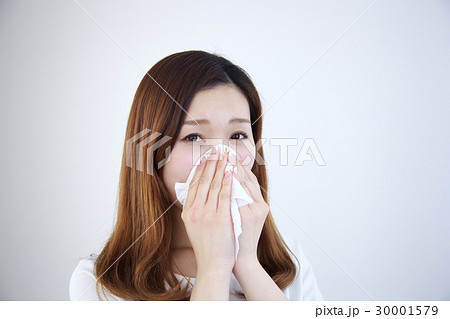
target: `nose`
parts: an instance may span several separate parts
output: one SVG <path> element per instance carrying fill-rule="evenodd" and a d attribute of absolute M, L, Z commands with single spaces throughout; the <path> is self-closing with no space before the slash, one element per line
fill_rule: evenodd
<path fill-rule="evenodd" d="M 231 147 L 225 144 L 218 144 L 211 147 L 211 152 L 213 148 L 216 148 L 216 151 L 219 152 L 223 153 L 227 151 L 229 154 L 233 154 L 234 155 L 238 157 L 236 158 L 240 158 L 239 154 Z"/>
<path fill-rule="evenodd" d="M 234 157 L 240 159 L 240 157 L 238 153 L 231 147 L 225 144 L 216 144 L 207 150 L 202 156 L 206 156 L 209 157 L 212 153 L 213 149 L 216 149 L 216 152 L 221 152 L 219 153 L 225 154 L 226 151 L 228 151 L 230 155 L 229 154 L 228 162 L 233 165 L 237 165 L 236 164 L 235 160 L 233 160 L 233 154 L 234 156 Z"/>

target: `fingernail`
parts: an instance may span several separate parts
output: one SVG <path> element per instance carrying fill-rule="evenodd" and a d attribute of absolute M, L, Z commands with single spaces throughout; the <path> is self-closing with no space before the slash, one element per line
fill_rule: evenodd
<path fill-rule="evenodd" d="M 204 157 L 201 158 L 201 163 L 204 163 L 206 160 L 206 158 Z"/>

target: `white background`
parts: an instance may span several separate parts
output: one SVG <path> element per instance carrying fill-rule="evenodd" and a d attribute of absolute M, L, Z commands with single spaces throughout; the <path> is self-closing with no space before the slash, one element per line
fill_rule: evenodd
<path fill-rule="evenodd" d="M 198 49 L 221 54 L 246 70 L 251 76 L 261 96 L 265 111 L 263 134 L 265 138 L 298 138 L 298 145 L 289 147 L 289 165 L 280 165 L 280 148 L 264 144 L 269 176 L 272 212 L 282 233 L 299 240 L 312 265 L 325 300 L 372 300 L 363 288 L 376 300 L 450 300 L 449 181 L 450 31 L 450 6 L 448 1 L 379 1 L 363 14 L 375 1 L 265 1 L 213 3 L 206 1 L 78 1 L 120 45 L 116 44 L 73 0 L 61 1 L 1 1 L 0 6 L 0 65 L 1 145 L 0 300 L 67 300 L 69 280 L 79 258 L 100 250 L 112 229 L 126 123 L 135 91 L 146 71 L 167 55 L 185 50 Z M 311 160 L 298 167 L 294 163 L 306 138 L 313 138 L 327 164 L 321 167 Z M 277 100 L 297 80 L 296 84 Z"/>

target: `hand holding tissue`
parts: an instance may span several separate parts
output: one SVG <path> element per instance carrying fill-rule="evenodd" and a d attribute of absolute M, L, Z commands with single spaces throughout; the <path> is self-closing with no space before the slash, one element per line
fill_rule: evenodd
<path fill-rule="evenodd" d="M 235 260 L 237 260 L 239 249 L 239 244 L 238 237 L 242 234 L 241 219 L 239 211 L 239 207 L 252 203 L 253 199 L 247 194 L 242 186 L 236 178 L 232 176 L 233 180 L 232 184 L 231 201 L 231 214 L 235 238 Z M 227 151 L 231 154 L 235 155 L 237 160 L 239 156 L 233 149 L 224 144 L 218 144 L 203 154 L 197 161 L 190 173 L 185 183 L 175 183 L 175 191 L 177 198 L 184 208 L 188 192 L 189 186 L 194 175 L 196 169 L 199 164 L 202 157 L 208 158 L 215 147 L 217 151 Z M 225 171 L 233 171 L 233 165 L 228 162 Z"/>

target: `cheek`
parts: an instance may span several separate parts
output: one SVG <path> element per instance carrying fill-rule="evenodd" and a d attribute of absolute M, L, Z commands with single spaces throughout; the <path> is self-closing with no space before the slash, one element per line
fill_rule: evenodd
<path fill-rule="evenodd" d="M 173 149 L 170 156 L 170 160 L 163 166 L 162 171 L 162 175 L 163 181 L 169 193 L 170 197 L 172 201 L 176 201 L 176 196 L 174 188 L 176 182 L 184 183 L 188 177 L 191 169 L 194 167 L 190 154 L 192 153 L 183 150 L 183 147 L 177 147 L 177 144 Z M 181 208 L 180 204 L 177 202 L 177 206 Z"/>
<path fill-rule="evenodd" d="M 250 150 L 246 148 L 242 148 L 237 150 L 237 152 L 241 159 L 241 164 L 244 165 L 249 166 L 247 167 L 252 168 L 255 160 L 256 150 L 255 148 L 250 149 Z"/>
<path fill-rule="evenodd" d="M 194 166 L 192 158 L 191 152 L 183 151 L 183 149 L 179 147 L 175 147 L 172 152 L 170 161 L 164 166 L 163 177 L 166 184 L 172 188 L 175 184 L 175 182 L 185 182 L 188 177 L 190 172 Z"/>

